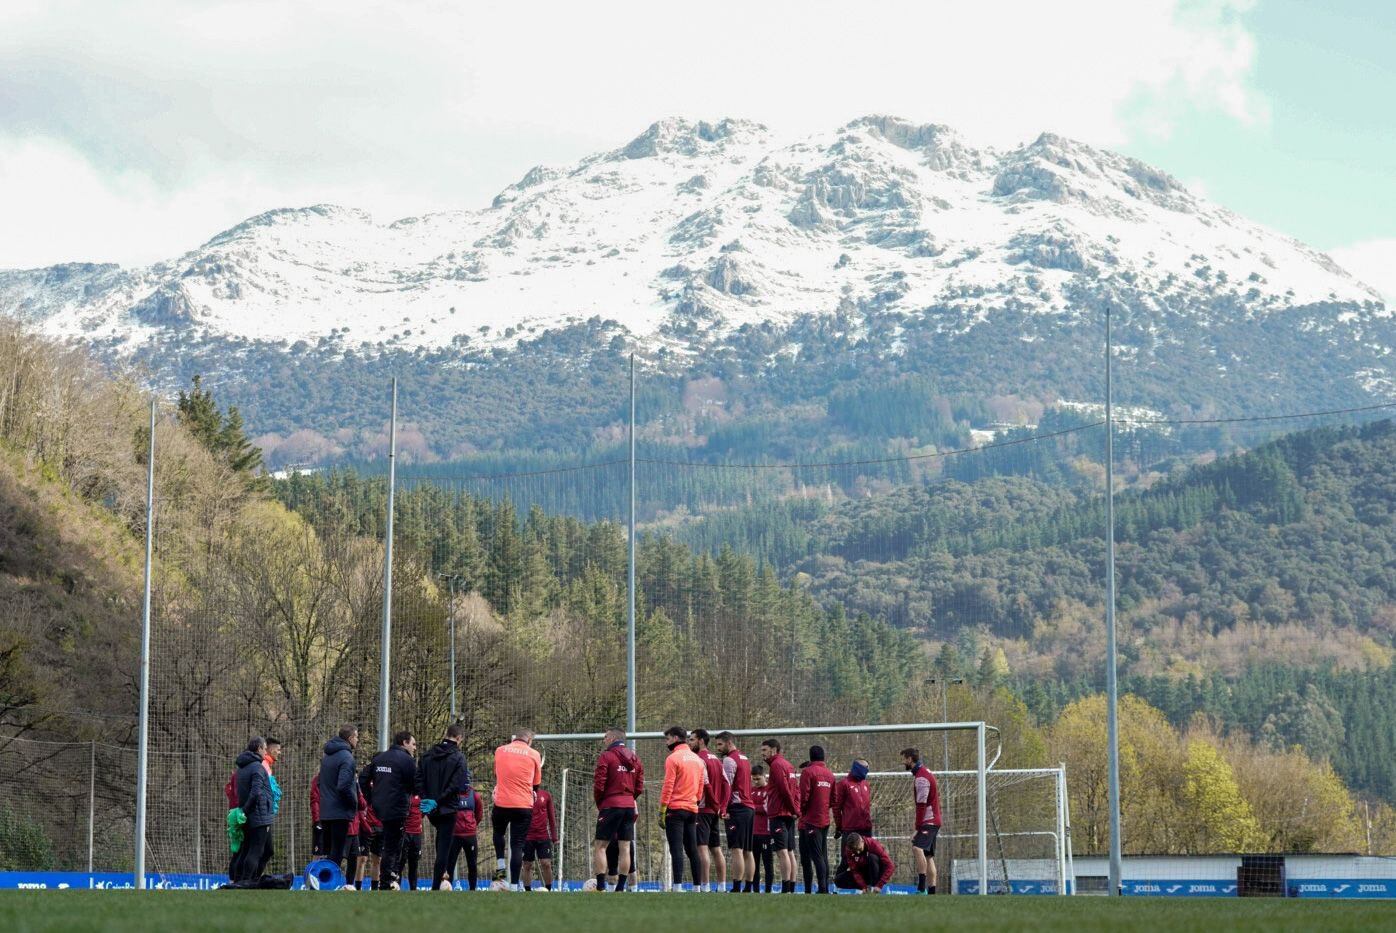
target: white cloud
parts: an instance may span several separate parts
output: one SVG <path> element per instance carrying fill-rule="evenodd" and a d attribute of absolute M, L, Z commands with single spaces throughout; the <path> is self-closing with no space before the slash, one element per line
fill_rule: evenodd
<path fill-rule="evenodd" d="M 594 149 L 618 146 L 661 115 L 749 116 L 792 136 L 827 129 L 869 112 L 952 124 L 973 137 L 1008 145 L 1047 129 L 1111 146 L 1142 132 L 1164 133 L 1198 109 L 1249 122 L 1265 119 L 1265 107 L 1249 84 L 1255 48 L 1242 19 L 1249 0 L 1073 0 L 995 4 L 820 0 L 673 4 L 616 0 L 604 4 L 256 2 L 10 0 L 0 12 L 0 267 L 82 258 L 145 261 L 177 253 L 246 216 L 276 206 L 327 201 L 353 204 L 387 217 L 441 208 L 479 205 L 537 161 L 570 161 Z"/>
<path fill-rule="evenodd" d="M 1366 241 L 1327 251 L 1331 258 L 1358 279 L 1378 290 L 1383 296 L 1388 306 L 1396 310 L 1396 237 Z"/>

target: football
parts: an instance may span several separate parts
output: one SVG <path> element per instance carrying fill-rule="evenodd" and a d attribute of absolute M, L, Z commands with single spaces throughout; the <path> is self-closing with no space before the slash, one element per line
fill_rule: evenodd
<path fill-rule="evenodd" d="M 582 890 L 586 892 L 593 892 L 597 890 L 597 885 L 594 878 L 590 878 L 582 883 Z"/>
<path fill-rule="evenodd" d="M 501 880 L 492 881 L 491 888 L 492 891 L 509 891 L 510 889 L 508 882 Z"/>

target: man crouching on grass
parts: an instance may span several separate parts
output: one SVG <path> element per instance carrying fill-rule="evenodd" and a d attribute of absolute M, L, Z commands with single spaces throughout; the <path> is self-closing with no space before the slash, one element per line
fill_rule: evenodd
<path fill-rule="evenodd" d="M 850 832 L 843 837 L 843 859 L 835 879 L 836 887 L 880 894 L 894 874 L 896 867 L 894 862 L 883 846 L 873 838 Z"/>

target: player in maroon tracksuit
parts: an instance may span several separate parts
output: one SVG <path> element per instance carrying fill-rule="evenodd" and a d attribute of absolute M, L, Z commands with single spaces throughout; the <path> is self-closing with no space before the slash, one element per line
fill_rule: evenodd
<path fill-rule="evenodd" d="M 643 768 L 639 758 L 626 744 L 625 730 L 613 727 L 606 732 L 594 772 L 593 795 L 598 811 L 597 829 L 594 838 L 593 852 L 597 891 L 604 891 L 607 878 L 607 849 L 614 842 L 617 847 L 616 870 L 616 890 L 623 890 L 632 867 L 631 858 L 638 798 L 643 792 Z"/>
<path fill-rule="evenodd" d="M 700 728 L 690 731 L 688 743 L 704 764 L 704 785 L 696 822 L 699 863 L 700 890 L 708 890 L 710 879 L 714 888 L 720 891 L 726 880 L 726 867 L 721 850 L 720 822 L 727 809 L 730 793 L 730 787 L 724 773 L 723 759 L 709 751 L 710 733 L 705 729 Z"/>
<path fill-rule="evenodd" d="M 476 890 L 478 879 L 478 829 L 483 810 L 482 798 L 477 788 L 471 787 L 466 794 L 459 796 L 455 817 L 452 842 L 447 861 L 447 880 L 455 884 L 458 859 L 463 852 L 466 856 L 468 884 L 471 891 Z"/>
<path fill-rule="evenodd" d="M 800 819 L 799 824 L 799 845 L 804 891 L 811 894 L 817 882 L 817 893 L 830 893 L 827 847 L 828 828 L 831 821 L 830 806 L 834 784 L 834 776 L 825 763 L 825 751 L 820 745 L 810 747 L 810 761 L 801 771 L 799 782 Z"/>
<path fill-rule="evenodd" d="M 906 748 L 901 753 L 904 766 L 912 774 L 915 811 L 913 833 L 913 855 L 918 875 L 917 892 L 936 894 L 937 870 L 934 859 L 936 838 L 942 821 L 939 794 L 935 775 L 921 763 L 919 751 L 915 748 Z"/>
<path fill-rule="evenodd" d="M 758 764 L 751 767 L 752 787 L 749 796 L 753 810 L 751 855 L 754 862 L 753 876 L 745 891 L 756 892 L 761 891 L 761 875 L 764 868 L 764 892 L 770 894 L 774 880 L 774 861 L 771 843 L 771 832 L 767 811 L 770 790 L 768 782 L 769 776 L 764 765 Z"/>
<path fill-rule="evenodd" d="M 410 797 L 403 829 L 404 834 L 403 849 L 406 862 L 408 882 L 408 890 L 416 891 L 418 885 L 420 858 L 422 848 L 423 818 L 420 795 L 415 794 Z"/>
<path fill-rule="evenodd" d="M 309 798 L 312 823 L 312 848 L 311 853 L 313 857 L 323 857 L 325 853 L 322 828 L 320 821 L 320 801 L 319 776 L 317 772 L 311 777 Z"/>
<path fill-rule="evenodd" d="M 762 741 L 761 753 L 770 771 L 770 795 L 767 802 L 767 815 L 771 825 L 772 847 L 781 865 L 782 893 L 795 893 L 795 868 L 796 822 L 799 816 L 798 780 L 792 765 L 782 756 L 780 742 L 773 738 Z"/>
<path fill-rule="evenodd" d="M 836 840 L 846 833 L 856 832 L 864 836 L 873 836 L 870 808 L 870 789 L 866 779 L 869 771 L 869 763 L 863 759 L 857 759 L 852 763 L 848 775 L 835 784 L 831 807 Z"/>
<path fill-rule="evenodd" d="M 880 893 L 895 873 L 895 864 L 883 846 L 871 837 L 864 837 L 855 832 L 844 836 L 841 863 L 844 867 L 835 877 L 835 884 L 841 888 Z"/>
<path fill-rule="evenodd" d="M 755 857 L 753 853 L 754 815 L 752 800 L 752 766 L 750 760 L 737 748 L 733 734 L 725 731 L 715 736 L 715 747 L 722 760 L 723 773 L 728 789 L 728 801 L 725 818 L 728 847 L 731 854 L 731 893 L 755 891 Z"/>
<path fill-rule="evenodd" d="M 558 841 L 557 821 L 551 794 L 540 786 L 536 791 L 530 824 L 526 834 L 523 851 L 522 882 L 525 890 L 532 891 L 533 863 L 537 860 L 545 889 L 552 891 L 553 884 L 552 846 Z"/>

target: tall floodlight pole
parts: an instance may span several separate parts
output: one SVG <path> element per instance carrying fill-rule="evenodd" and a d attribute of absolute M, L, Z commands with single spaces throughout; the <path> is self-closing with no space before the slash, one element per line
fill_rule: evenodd
<path fill-rule="evenodd" d="M 155 455 L 156 400 L 152 400 L 150 406 L 147 475 L 145 562 L 140 651 L 139 714 L 134 867 L 136 889 L 145 889 L 145 843 L 147 808 L 147 781 L 149 730 L 148 725 L 150 664 L 151 598 L 152 583 L 154 475 Z"/>
<path fill-rule="evenodd" d="M 397 411 L 397 380 L 394 376 L 391 385 L 391 401 L 390 432 L 388 462 L 389 466 L 384 575 L 384 589 L 380 665 L 380 697 L 378 730 L 381 750 L 387 751 L 390 744 L 390 728 L 389 724 L 390 700 L 391 628 L 395 482 L 396 429 Z"/>
<path fill-rule="evenodd" d="M 629 497 L 628 524 L 628 564 L 627 587 L 628 603 L 627 628 L 627 733 L 633 735 L 636 730 L 636 513 L 636 402 L 635 357 L 633 351 L 630 356 L 629 393 Z"/>
<path fill-rule="evenodd" d="M 450 706 L 450 716 L 452 723 L 458 722 L 457 689 L 456 662 L 456 630 L 455 607 L 456 586 L 459 576 L 454 574 L 442 574 L 437 575 L 448 582 L 448 610 L 449 632 Z"/>
<path fill-rule="evenodd" d="M 1107 721 L 1110 841 L 1108 874 L 1109 892 L 1112 896 L 1121 894 L 1122 868 L 1122 853 L 1118 737 L 1118 694 L 1117 671 L 1113 457 L 1112 302 L 1107 301 L 1105 311 L 1105 399 L 1106 535 Z"/>

